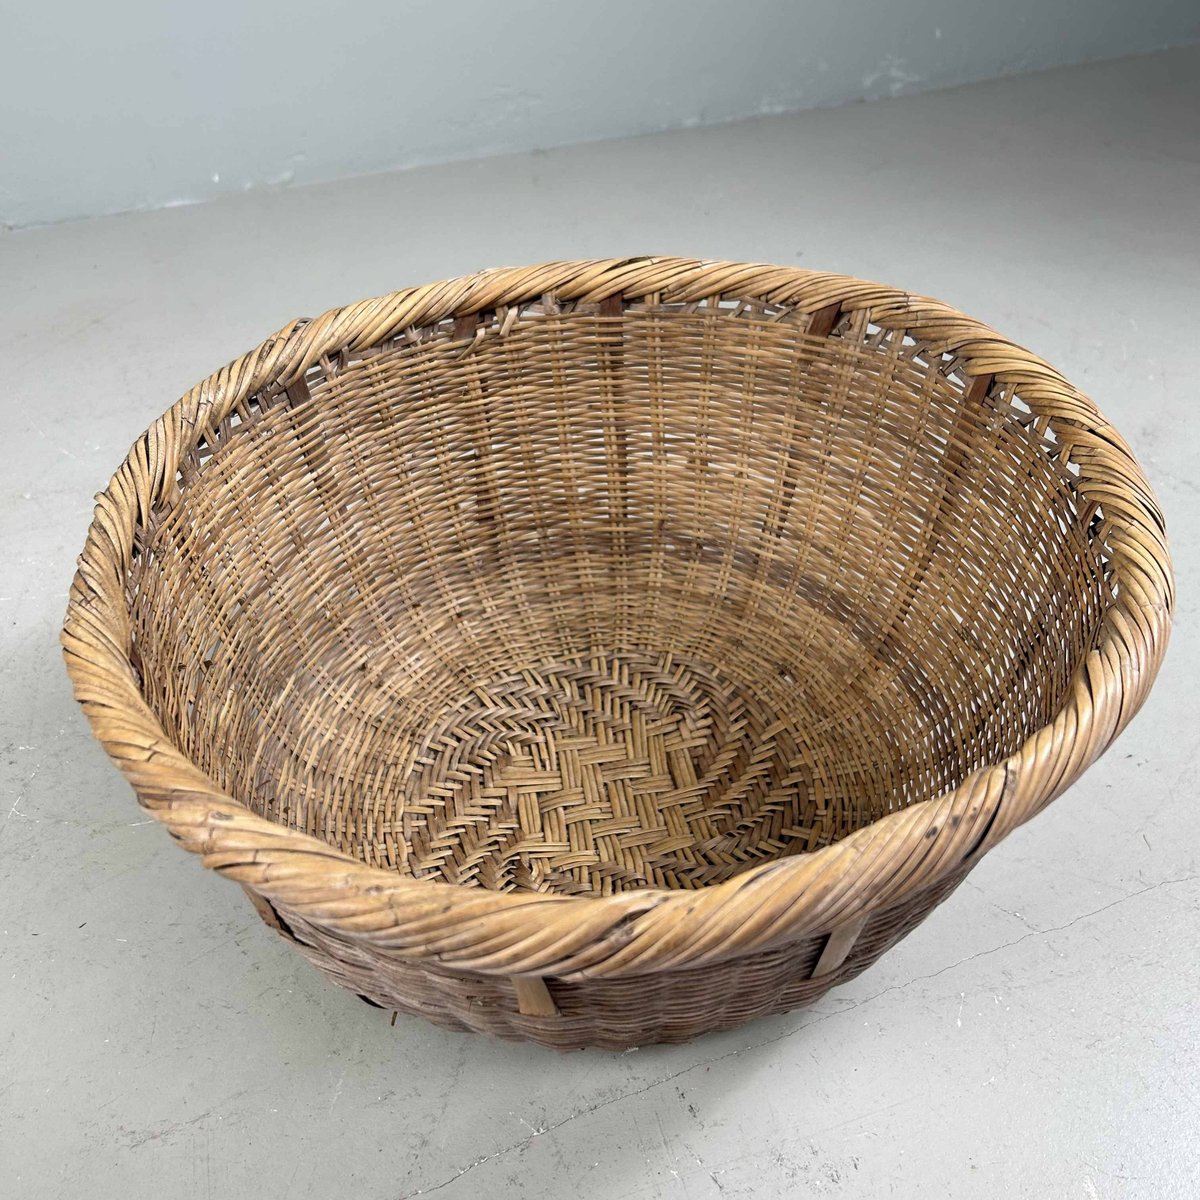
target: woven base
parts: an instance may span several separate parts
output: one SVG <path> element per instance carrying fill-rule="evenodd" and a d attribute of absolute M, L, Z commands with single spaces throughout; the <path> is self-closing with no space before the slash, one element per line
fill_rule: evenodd
<path fill-rule="evenodd" d="M 637 651 L 593 654 L 586 659 L 514 668 L 499 678 L 483 681 L 432 723 L 425 755 L 404 783 L 405 813 L 426 818 L 406 842 L 397 843 L 413 873 L 498 889 L 514 888 L 575 894 L 643 887 L 682 887 L 722 881 L 746 867 L 818 844 L 832 826 L 819 795 L 831 793 L 834 782 L 822 761 L 805 768 L 792 728 L 803 715 L 793 712 L 785 721 L 752 693 L 745 695 L 714 668 Z M 849 743 L 879 742 L 851 725 L 836 729 Z M 377 843 L 382 857 L 392 849 L 384 838 Z"/>

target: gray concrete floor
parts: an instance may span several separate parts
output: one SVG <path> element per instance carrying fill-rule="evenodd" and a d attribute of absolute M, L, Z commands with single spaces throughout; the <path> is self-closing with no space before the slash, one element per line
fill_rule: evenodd
<path fill-rule="evenodd" d="M 16 1197 L 474 1197 L 695 1197 L 855 1196 L 1190 1197 L 1200 1194 L 1200 930 L 1197 554 L 1199 549 L 1200 47 L 884 103 L 371 178 L 0 236 L 0 361 L 4 362 L 0 489 L 0 781 L 0 1194 Z M 192 383 L 296 314 L 485 265 L 642 251 L 771 260 L 871 276 L 947 299 L 1049 358 L 1095 397 L 1139 452 L 1169 516 L 1182 596 L 1175 639 L 1156 694 L 1117 747 L 1054 807 L 991 854 L 954 898 L 879 964 L 814 1007 L 682 1047 L 564 1056 L 388 1019 L 324 982 L 256 919 L 239 890 L 204 872 L 139 811 L 71 702 L 55 639 L 91 501 L 138 432 Z"/>

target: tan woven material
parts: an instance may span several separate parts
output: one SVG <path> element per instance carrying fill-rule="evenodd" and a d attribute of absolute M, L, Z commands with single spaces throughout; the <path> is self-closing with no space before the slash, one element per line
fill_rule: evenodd
<path fill-rule="evenodd" d="M 139 440 L 99 501 L 72 593 L 62 641 L 76 692 L 100 738 L 149 811 L 210 866 L 245 885 L 260 912 L 326 973 L 378 1004 L 455 1025 L 567 1047 L 679 1040 L 808 1001 L 869 964 L 954 887 L 985 851 L 1064 789 L 1108 745 L 1145 699 L 1165 647 L 1174 594 L 1161 514 L 1129 449 L 1089 401 L 1045 363 L 950 307 L 875 284 L 787 267 L 635 258 L 497 270 L 370 300 L 289 326 L 191 391 Z"/>

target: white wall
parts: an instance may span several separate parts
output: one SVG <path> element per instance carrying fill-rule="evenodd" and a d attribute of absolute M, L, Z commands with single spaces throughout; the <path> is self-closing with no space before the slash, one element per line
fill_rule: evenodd
<path fill-rule="evenodd" d="M 2 0 L 5 59 L 0 75 L 0 222 L 13 226 L 205 199 L 239 189 L 301 182 L 884 96 L 1100 57 L 1112 57 L 1200 39 L 1198 0 L 397 0 L 287 0 L 86 0 L 59 3 Z M 479 220 L 504 220 L 479 196 Z"/>

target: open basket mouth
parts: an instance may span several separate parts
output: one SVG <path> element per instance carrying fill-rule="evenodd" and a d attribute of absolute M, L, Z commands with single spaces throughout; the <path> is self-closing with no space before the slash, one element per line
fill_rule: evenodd
<path fill-rule="evenodd" d="M 742 954 L 852 922 L 962 868 L 1064 788 L 1112 739 L 1146 696 L 1165 645 L 1173 592 L 1160 515 L 1136 461 L 1094 407 L 1045 363 L 942 304 L 845 277 L 756 265 L 639 258 L 495 271 L 369 301 L 292 325 L 188 394 L 141 439 L 98 503 L 63 636 L 72 678 L 97 733 L 150 808 L 184 843 L 288 913 L 367 944 L 473 971 L 582 977 L 657 971 Z"/>

